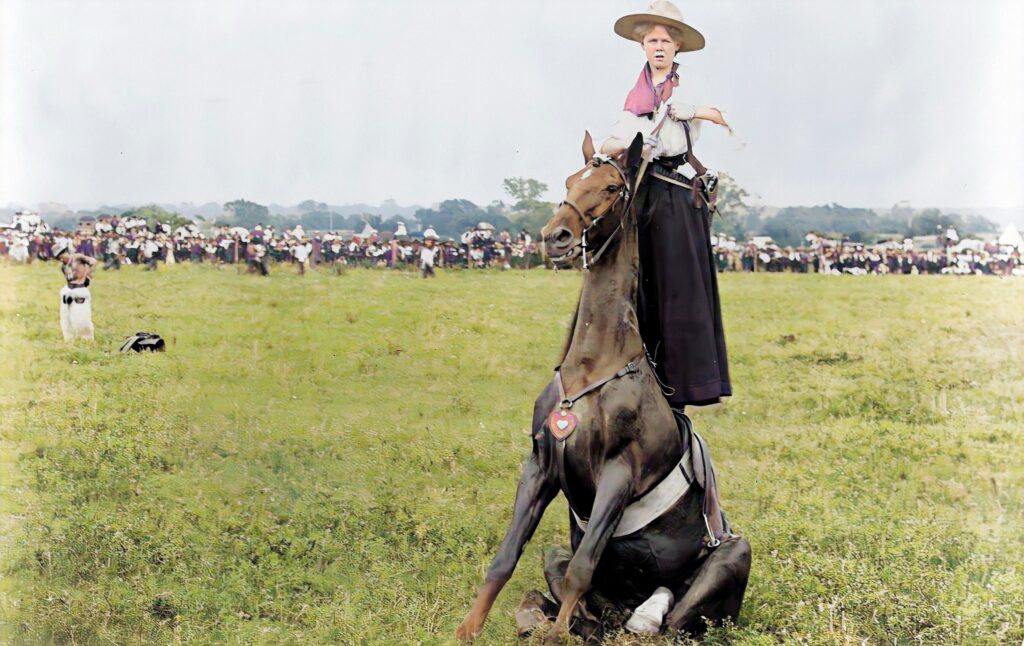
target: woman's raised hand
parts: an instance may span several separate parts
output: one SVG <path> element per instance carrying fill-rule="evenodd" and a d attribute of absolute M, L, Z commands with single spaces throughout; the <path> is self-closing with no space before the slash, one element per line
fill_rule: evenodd
<path fill-rule="evenodd" d="M 699 106 L 695 111 L 695 118 L 704 119 L 721 126 L 728 128 L 730 127 L 719 110 L 713 107 Z"/>
<path fill-rule="evenodd" d="M 673 103 L 668 106 L 668 113 L 671 118 L 676 121 L 687 121 L 693 119 L 696 115 L 696 108 L 693 104 L 679 103 Z"/>
<path fill-rule="evenodd" d="M 714 107 L 702 106 L 696 106 L 685 103 L 673 103 L 668 106 L 668 113 L 669 117 L 676 121 L 688 121 L 695 118 L 706 120 L 725 127 L 731 129 L 729 125 L 725 120 L 720 110 Z"/>

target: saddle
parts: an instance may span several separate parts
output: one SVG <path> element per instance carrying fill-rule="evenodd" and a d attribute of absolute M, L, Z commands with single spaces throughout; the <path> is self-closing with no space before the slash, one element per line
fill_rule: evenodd
<path fill-rule="evenodd" d="M 720 504 L 713 465 L 711 460 L 710 451 L 704 438 L 694 431 L 690 420 L 683 412 L 672 409 L 681 433 L 690 432 L 690 451 L 692 455 L 691 465 L 692 473 L 691 484 L 695 482 L 701 488 L 704 493 L 703 513 L 708 532 L 709 542 L 709 547 L 716 547 L 724 536 L 732 536 L 731 528 Z"/>

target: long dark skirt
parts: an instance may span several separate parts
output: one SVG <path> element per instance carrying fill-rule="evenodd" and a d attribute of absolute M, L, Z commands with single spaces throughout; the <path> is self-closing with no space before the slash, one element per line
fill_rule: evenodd
<path fill-rule="evenodd" d="M 636 198 L 638 218 L 639 250 L 641 266 L 637 308 L 641 334 L 649 352 L 657 364 L 657 372 L 670 391 L 666 398 L 673 407 L 713 404 L 731 393 L 716 271 L 710 239 L 710 219 L 707 206 L 693 207 L 689 189 L 647 175 Z"/>

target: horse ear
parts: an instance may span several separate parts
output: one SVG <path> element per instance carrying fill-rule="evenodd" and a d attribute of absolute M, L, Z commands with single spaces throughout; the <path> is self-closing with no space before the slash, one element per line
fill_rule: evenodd
<path fill-rule="evenodd" d="M 632 183 L 635 177 L 641 163 L 642 159 L 644 140 L 642 135 L 638 132 L 629 146 L 623 154 L 623 165 L 626 169 Z"/>
<path fill-rule="evenodd" d="M 595 154 L 595 150 L 591 135 L 590 135 L 589 131 L 585 131 L 585 134 L 582 147 L 585 164 L 590 162 L 593 158 Z"/>

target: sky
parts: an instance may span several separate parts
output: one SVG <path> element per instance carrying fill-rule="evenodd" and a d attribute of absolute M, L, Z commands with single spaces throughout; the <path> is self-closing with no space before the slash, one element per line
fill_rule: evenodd
<path fill-rule="evenodd" d="M 462 197 L 481 204 L 503 198 L 503 177 L 535 177 L 550 186 L 546 199 L 558 201 L 564 193 L 563 180 L 582 165 L 582 133 L 607 134 L 644 62 L 640 46 L 614 35 L 611 25 L 622 14 L 643 12 L 648 2 L 614 0 L 483 2 L 477 0 L 277 1 L 0 0 L 0 207 L 54 201 L 82 207 L 126 203 L 247 200 L 293 204 L 309 198 L 336 204 L 394 199 L 406 206 Z M 708 123 L 695 149 L 706 166 L 729 173 L 764 204 L 886 207 L 905 199 L 915 207 L 1024 207 L 1024 3 L 1019 0 L 688 0 L 678 3 L 686 20 L 706 36 L 706 49 L 677 56 L 682 80 L 674 98 L 721 108 L 736 135 Z"/>

